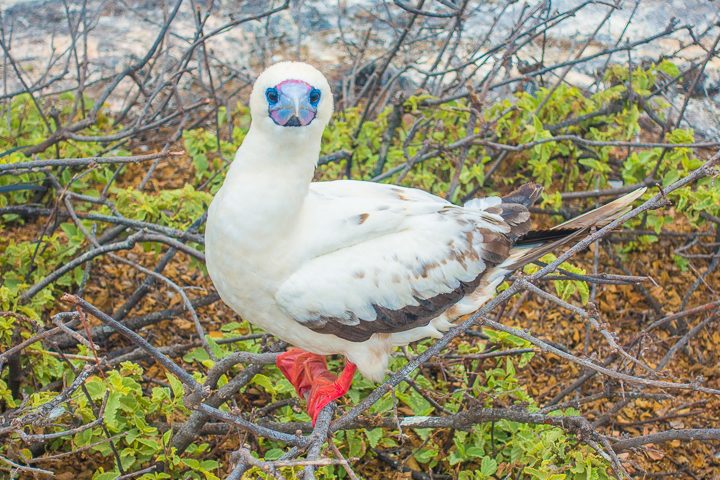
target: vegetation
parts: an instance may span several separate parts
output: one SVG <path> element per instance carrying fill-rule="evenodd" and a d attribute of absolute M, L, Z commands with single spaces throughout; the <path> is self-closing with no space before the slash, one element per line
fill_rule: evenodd
<path fill-rule="evenodd" d="M 337 90 L 339 108 L 324 135 L 317 180 L 353 178 L 422 188 L 458 204 L 476 196 L 503 194 L 525 181 L 539 181 L 546 190 L 534 211 L 537 225 L 552 225 L 635 188 L 648 186 L 641 200 L 649 208 L 571 259 L 550 253 L 499 288 L 513 294 L 486 313 L 496 325 L 467 324 L 447 348 L 434 352 L 435 339 L 413 344 L 391 360 L 393 372 L 430 353 L 403 381 L 378 386 L 358 377 L 336 414 L 348 422 L 333 430 L 313 433 L 303 404 L 272 362 L 272 353 L 286 347 L 225 308 L 214 293 L 203 262 L 203 216 L 251 122 L 242 86 L 221 84 L 210 54 L 191 41 L 183 59 L 197 58 L 198 71 L 184 87 L 198 97 L 180 103 L 180 78 L 194 69 L 180 61 L 172 75 L 153 77 L 154 62 L 171 49 L 158 42 L 103 90 L 86 88 L 82 75 L 77 88 L 60 94 L 31 86 L 3 97 L 0 143 L 0 471 L 22 478 L 58 474 L 97 479 L 228 478 L 416 478 L 586 480 L 696 471 L 702 477 L 713 469 L 710 446 L 688 443 L 699 438 L 716 441 L 720 408 L 717 331 L 707 327 L 717 320 L 720 189 L 708 162 L 719 144 L 700 139 L 667 97 L 695 71 L 667 58 L 641 64 L 609 61 L 587 89 L 529 70 L 503 94 L 490 94 L 499 66 L 479 81 L 434 80 L 433 72 L 413 93 L 380 82 L 402 44 L 375 58 L 368 83 Z M 129 78 L 137 84 L 128 89 L 146 101 L 120 109 L 107 106 L 116 87 Z M 517 29 L 517 36 L 494 51 L 513 59 L 515 42 L 537 31 Z M 425 22 L 409 39 L 415 52 L 435 26 Z M 107 314 L 149 342 L 150 350 L 109 322 Z M 383 394 L 360 415 L 350 415 L 351 408 L 377 393 Z M 86 300 L 105 317 L 65 298 Z M 236 80 L 241 76 L 216 62 L 217 70 Z M 164 37 L 176 13 L 170 13 L 157 39 Z M 658 441 L 651 435 L 671 431 L 676 435 Z M 516 287 L 529 277 L 537 290 Z M 462 68 L 485 64 L 481 56 Z M 202 20 L 195 38 L 207 35 Z M 550 275 L 542 269 L 561 261 Z M 260 21 L 273 12 L 247 17 Z M 178 371 L 159 359 L 177 363 Z"/>
<path fill-rule="evenodd" d="M 631 140 L 639 131 L 639 106 L 628 98 L 628 80 L 633 91 L 649 94 L 656 85 L 658 71 L 677 75 L 676 67 L 667 61 L 644 70 L 611 69 L 606 80 L 611 86 L 589 97 L 576 88 L 561 86 L 549 100 L 544 87 L 533 94 L 523 92 L 485 108 L 481 117 L 471 122 L 474 112 L 465 101 L 450 102 L 438 108 L 426 106 L 429 96 L 411 97 L 402 104 L 405 117 L 387 151 L 386 168 L 391 171 L 420 156 L 421 160 L 398 173 L 402 183 L 446 196 L 455 177 L 458 183 L 451 197 L 456 202 L 478 190 L 488 194 L 528 178 L 538 179 L 547 187 L 542 206 L 560 208 L 559 189 L 607 188 L 611 173 L 620 171 L 626 184 L 641 183 L 659 162 L 665 187 L 703 163 L 690 148 L 652 148 L 624 157 L 614 142 Z M 49 421 L 13 433 L 0 451 L 30 462 L 36 454 L 26 447 L 12 452 L 22 435 L 60 433 L 70 425 L 91 425 L 102 411 L 103 422 L 44 444 L 49 455 L 86 448 L 97 479 L 109 479 L 121 474 L 162 462 L 165 471 L 146 473 L 139 478 L 218 478 L 224 466 L 213 457 L 211 443 L 197 442 L 180 455 L 171 444 L 172 425 L 188 417 L 183 385 L 173 374 L 154 372 L 151 382 L 139 362 L 124 361 L 95 374 L 61 406 L 51 411 Z M 454 472 L 462 479 L 494 478 L 520 471 L 530 479 L 610 479 L 609 466 L 603 458 L 561 428 L 502 420 L 473 426 L 469 431 L 437 432 L 427 428 L 413 429 L 401 435 L 379 427 L 340 431 L 333 440 L 347 458 L 364 458 L 375 449 L 411 448 L 413 462 Z M 123 172 L 110 164 L 88 169 L 62 168 L 0 176 L 2 207 L 29 205 L 43 201 L 49 176 L 82 198 L 103 198 L 101 213 L 184 230 L 200 217 L 222 181 L 226 161 L 245 134 L 249 122 L 247 109 L 240 104 L 234 114 L 233 142 L 219 141 L 211 130 L 200 128 L 184 132 L 183 145 L 193 164 L 181 189 L 158 184 L 152 192 L 135 189 L 132 170 Z M 59 218 L 53 233 L 26 239 L 25 216 L 20 213 L 3 214 L 3 253 L 0 257 L 2 316 L 0 320 L 0 337 L 4 350 L 29 337 L 58 309 L 57 297 L 86 284 L 88 272 L 80 265 L 64 274 L 26 302 L 21 294 L 75 257 L 89 242 L 73 218 Z M 435 373 L 415 375 L 413 382 L 443 398 L 443 410 L 457 414 L 471 397 L 483 407 L 521 405 L 531 412 L 539 409 L 517 375 L 535 355 L 530 351 L 519 355 L 457 363 L 446 367 L 450 382 Z M 47 388 L 58 382 L 68 385 L 97 353 L 81 344 L 74 355 L 62 355 L 34 342 L 21 355 L 22 380 L 12 392 L 8 368 L 0 378 L 0 396 L 6 409 L 40 406 L 58 394 Z M 393 107 L 389 106 L 373 120 L 365 121 L 355 142 L 352 133 L 360 126 L 361 106 L 341 112 L 325 133 L 323 153 L 354 150 L 352 169 L 355 178 L 371 179 Z M 2 125 L 3 150 L 33 143 L 47 135 L 28 95 L 14 98 L 10 126 Z M 485 145 L 469 143 L 463 151 L 443 151 L 443 147 L 488 130 L 494 132 L 494 143 L 512 145 L 537 144 L 510 157 L 506 170 L 516 172 L 488 185 L 484 173 L 491 157 Z M 677 190 L 671 197 L 693 226 L 704 223 L 698 213 L 720 214 L 720 190 L 708 187 L 712 179 L 704 179 L 696 189 Z M 372 406 L 370 415 L 391 415 L 395 409 L 411 416 L 428 416 L 437 408 L 413 386 L 405 384 Z M 244 393 L 269 404 L 293 397 L 293 388 L 273 367 L 254 376 Z M 252 340 L 221 344 L 218 339 L 231 339 L 252 331 L 245 321 L 228 322 L 207 339 L 217 360 L 237 351 L 260 352 L 261 345 Z M 532 345 L 516 337 L 487 329 L 488 343 L 465 339 L 454 346 L 459 354 L 473 356 L 492 348 L 527 349 Z M 64 141 L 39 157 L 94 157 L 102 153 L 129 155 L 123 148 L 107 152 L 100 143 Z M 204 373 L 215 363 L 201 346 L 181 357 L 198 382 L 206 381 Z M 588 302 L 589 286 L 581 280 L 555 281 L 559 297 Z M 288 404 L 276 410 L 276 422 L 308 422 L 304 411 Z M 554 125 L 587 116 L 562 133 L 598 142 L 598 146 L 579 144 L 572 139 L 554 139 Z M 427 157 L 428 141 L 412 137 L 408 127 L 419 122 L 432 126 L 431 146 L 440 151 Z M 282 443 L 260 439 L 257 454 L 268 461 L 283 456 Z M 668 143 L 693 144 L 693 131 L 675 129 L 665 134 Z M 346 166 L 340 162 L 320 167 L 320 179 L 342 178 Z M 661 213 L 650 213 L 643 221 L 658 232 L 674 219 Z M 355 403 L 375 388 L 365 380 L 357 380 L 348 398 Z M 319 468 L 317 478 L 345 478 L 345 470 L 338 465 Z M 103 115 L 96 133 L 108 134 L 122 128 Z M 84 219 L 79 222 L 86 231 L 101 232 L 106 223 Z M 19 151 L 0 159 L 4 166 L 27 160 Z M 158 243 L 142 244 L 148 258 L 161 256 Z M 68 116 L 72 98 L 59 97 L 56 109 Z M 203 275 L 200 262 L 188 265 L 185 275 Z M 93 212 L 94 203 L 77 203 L 76 214 Z M 247 474 L 269 479 L 268 473 L 256 467 Z M 635 249 L 659 237 L 640 237 Z M 291 477 L 303 467 L 287 467 L 283 473 Z M 580 275 L 586 272 L 567 263 L 564 268 Z M 406 359 L 395 358 L 391 369 L 398 370 Z M 430 342 L 422 342 L 407 353 L 425 349 Z M 562 409 L 557 415 L 577 415 L 574 409 Z M 665 105 L 658 103 L 655 112 L 662 117 Z M 617 104 L 611 114 L 595 115 Z M 223 374 L 217 386 L 222 387 L 229 377 Z M 458 157 L 472 159 L 458 166 Z M 114 438 L 114 451 L 106 437 Z"/>

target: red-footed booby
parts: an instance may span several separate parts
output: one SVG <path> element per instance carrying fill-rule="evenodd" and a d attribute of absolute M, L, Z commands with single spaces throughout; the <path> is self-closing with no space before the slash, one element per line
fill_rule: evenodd
<path fill-rule="evenodd" d="M 595 226 L 605 224 L 624 212 L 645 190 L 641 189 L 547 231 L 531 232 L 529 208 L 541 193 L 541 187 L 528 183 L 506 196 L 475 199 L 460 207 L 424 191 L 385 184 L 349 180 L 312 182 L 320 151 L 322 134 L 333 113 L 333 98 L 327 79 L 312 66 L 297 62 L 284 62 L 269 67 L 257 78 L 250 97 L 251 127 L 210 207 L 205 234 L 208 272 L 222 300 L 245 319 L 296 347 L 278 356 L 277 365 L 306 403 L 313 423 L 324 406 L 348 392 L 356 369 L 365 377 L 378 383 L 384 377 L 393 348 L 428 337 L 440 337 L 459 317 L 472 313 L 495 295 L 496 288 L 509 273 Z M 324 355 L 343 354 L 347 364 L 338 378 L 327 370 Z"/>

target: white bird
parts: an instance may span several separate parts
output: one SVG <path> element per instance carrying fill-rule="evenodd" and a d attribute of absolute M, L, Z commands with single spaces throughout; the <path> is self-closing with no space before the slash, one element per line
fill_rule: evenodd
<path fill-rule="evenodd" d="M 306 396 L 313 423 L 323 406 L 347 393 L 356 369 L 369 380 L 382 381 L 393 348 L 428 337 L 440 337 L 459 317 L 472 313 L 494 296 L 497 287 L 510 272 L 596 225 L 606 223 L 623 213 L 644 188 L 550 230 L 531 233 L 528 207 L 539 197 L 541 187 L 528 183 L 506 197 L 477 198 L 460 207 L 427 192 L 410 188 L 359 181 L 312 182 L 324 129 L 333 114 L 333 97 L 326 78 L 312 66 L 295 61 L 272 65 L 258 77 L 250 97 L 251 127 L 209 209 L 205 235 L 208 272 L 222 300 L 245 319 L 296 347 L 280 355 L 276 364 L 295 387 L 299 396 Z M 339 378 L 328 372 L 323 355 L 343 354 L 347 364 Z"/>

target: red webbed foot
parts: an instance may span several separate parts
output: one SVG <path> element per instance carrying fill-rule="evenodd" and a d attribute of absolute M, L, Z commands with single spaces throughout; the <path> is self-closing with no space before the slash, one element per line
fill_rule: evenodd
<path fill-rule="evenodd" d="M 326 405 L 346 394 L 351 386 L 356 367 L 353 363 L 347 361 L 344 369 L 339 378 L 328 370 L 324 357 L 294 347 L 277 357 L 276 365 L 295 388 L 299 396 L 307 399 L 307 410 L 312 419 L 313 426 L 315 425 L 318 415 Z"/>
<path fill-rule="evenodd" d="M 350 388 L 356 368 L 356 365 L 346 360 L 345 366 L 339 377 L 326 370 L 313 379 L 313 386 L 307 401 L 307 410 L 312 419 L 313 426 L 315 425 L 318 416 L 324 407 L 330 403 L 346 394 Z"/>

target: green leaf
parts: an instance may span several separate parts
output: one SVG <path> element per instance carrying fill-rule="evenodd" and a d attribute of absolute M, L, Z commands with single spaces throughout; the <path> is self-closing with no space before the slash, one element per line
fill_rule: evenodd
<path fill-rule="evenodd" d="M 97 474 L 93 476 L 93 480 L 114 480 L 120 476 L 119 472 L 116 472 L 112 471 L 114 472 L 109 472 L 105 473 Z"/>
<path fill-rule="evenodd" d="M 120 423 L 118 417 L 118 413 L 121 407 L 121 403 L 122 395 L 117 392 L 111 392 L 108 398 L 106 405 L 104 417 L 106 425 L 112 430 L 118 430 L 120 427 Z"/>
<path fill-rule="evenodd" d="M 379 442 L 383 436 L 383 430 L 380 428 L 376 428 L 371 430 L 366 430 L 368 429 L 363 430 L 371 448 L 376 448 Z"/>
<path fill-rule="evenodd" d="M 656 66 L 657 70 L 661 71 L 666 74 L 672 78 L 676 78 L 680 75 L 680 71 L 678 67 L 672 62 L 668 60 L 663 60 Z"/>
<path fill-rule="evenodd" d="M 434 459 L 438 455 L 438 451 L 437 447 L 427 447 L 416 451 L 413 455 L 416 460 L 421 463 L 428 463 Z"/>
<path fill-rule="evenodd" d="M 276 394 L 276 386 L 274 382 L 267 376 L 262 374 L 256 374 L 253 378 L 251 382 L 256 385 L 263 387 L 264 390 L 272 395 Z"/>
<path fill-rule="evenodd" d="M 482 458 L 481 465 L 481 470 L 480 468 L 481 473 L 487 477 L 492 476 L 497 470 L 498 465 L 495 459 L 486 456 Z"/>
<path fill-rule="evenodd" d="M 166 372 L 166 377 L 171 388 L 173 395 L 176 400 L 181 400 L 185 394 L 185 390 L 184 386 L 180 380 L 176 376 L 169 372 Z"/>
<path fill-rule="evenodd" d="M 246 327 L 246 324 L 239 322 L 229 322 L 229 323 L 222 325 L 220 329 L 223 332 L 230 332 Z"/>
<path fill-rule="evenodd" d="M 689 264 L 690 264 L 689 260 L 679 255 L 675 254 L 673 254 L 673 260 L 676 265 L 682 272 L 686 272 L 689 268 Z"/>

